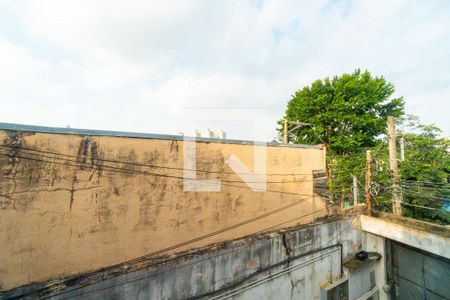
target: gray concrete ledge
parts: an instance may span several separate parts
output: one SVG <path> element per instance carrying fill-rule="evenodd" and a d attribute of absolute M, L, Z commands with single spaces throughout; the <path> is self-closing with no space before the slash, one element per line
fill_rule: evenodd
<path fill-rule="evenodd" d="M 450 258 L 450 238 L 444 235 L 438 234 L 438 231 L 433 231 L 427 230 L 429 224 L 425 224 L 421 229 L 419 226 L 411 227 L 408 221 L 401 222 L 403 218 L 397 218 L 395 224 L 392 220 L 392 217 L 387 218 L 379 217 L 373 217 L 361 215 L 361 227 L 363 231 L 367 232 L 405 244 L 428 252 L 437 255 L 447 258 Z M 415 223 L 422 223 L 419 221 L 415 221 Z M 445 227 L 443 229 L 445 232 Z"/>

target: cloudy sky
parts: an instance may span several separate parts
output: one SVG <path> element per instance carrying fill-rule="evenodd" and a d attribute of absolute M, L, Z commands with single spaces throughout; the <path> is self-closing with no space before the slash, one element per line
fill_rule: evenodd
<path fill-rule="evenodd" d="M 210 124 L 193 123 L 188 110 L 205 110 L 204 116 L 209 116 L 208 109 L 218 110 L 235 117 L 238 110 L 265 111 L 265 122 L 258 128 L 270 138 L 275 135 L 276 120 L 282 118 L 287 101 L 295 91 L 317 79 L 352 71 L 356 68 L 367 69 L 376 75 L 383 75 L 397 87 L 396 96 L 404 96 L 408 113 L 416 114 L 425 122 L 433 122 L 444 130 L 444 135 L 450 135 L 450 1 L 392 1 L 266 1 L 262 0 L 244 1 L 182 1 L 42 0 L 36 1 L 0 0 L 0 122 L 7 122 L 53 126 L 176 134 L 181 131 L 191 135 L 195 128 L 226 129 L 230 138 L 251 138 L 245 130 L 248 122 L 227 120 Z"/>

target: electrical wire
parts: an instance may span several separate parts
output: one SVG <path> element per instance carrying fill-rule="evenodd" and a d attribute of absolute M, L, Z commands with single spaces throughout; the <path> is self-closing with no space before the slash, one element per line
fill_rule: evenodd
<path fill-rule="evenodd" d="M 299 204 L 310 199 L 303 199 L 259 216 L 213 232 L 187 241 L 161 250 L 159 250 L 139 258 L 132 260 L 128 261 L 125 263 L 109 267 L 105 269 L 113 269 L 132 264 L 137 264 L 158 255 L 161 255 L 169 251 L 171 251 L 213 236 L 236 228 L 250 223 L 259 220 L 268 216 Z M 170 259 L 147 266 L 144 268 L 151 268 L 160 265 L 162 265 L 172 260 L 178 259 L 181 257 L 177 257 Z M 83 288 L 83 286 L 81 286 L 71 290 L 49 295 L 47 298 L 51 298 Z M 311 215 L 320 211 L 321 210 L 309 213 L 296 218 L 296 219 L 300 219 Z M 248 236 L 256 234 L 273 227 L 275 227 L 271 226 L 259 231 L 249 234 Z M 47 286 L 37 291 L 33 291 L 32 294 L 37 293 L 45 289 L 51 289 L 51 287 Z M 145 275 L 142 279 L 135 279 L 129 282 L 141 280 L 150 277 Z M 108 277 L 108 279 L 116 277 L 122 275 L 120 274 L 114 276 Z M 277 227 L 286 223 L 284 222 L 279 224 L 275 225 Z M 207 260 L 213 257 L 209 257 L 204 259 Z M 28 295 L 22 295 L 19 297 L 27 296 Z M 92 292 L 95 292 L 103 289 L 100 289 Z M 159 273 L 151 275 L 158 275 Z M 167 270 L 162 272 L 168 272 Z M 222 254 L 216 256 L 224 255 Z M 210 246 L 214 247 L 215 245 Z M 194 262 L 198 263 L 199 261 Z M 231 253 L 232 251 L 228 252 Z"/>
<path fill-rule="evenodd" d="M 413 184 L 401 183 L 402 188 L 403 187 L 415 189 L 419 191 L 420 191 L 423 189 L 432 191 L 443 192 L 450 192 L 450 188 L 431 187 L 426 186 L 422 186 Z"/>
<path fill-rule="evenodd" d="M 407 205 L 408 206 L 421 208 L 431 210 L 444 211 L 440 208 L 434 208 L 425 206 L 417 205 L 401 201 L 400 201 L 390 200 L 395 203 L 399 203 L 403 205 Z"/>
<path fill-rule="evenodd" d="M 143 280 L 154 277 L 158 275 L 164 274 L 170 272 L 174 268 L 170 268 L 172 269 L 162 271 L 148 275 L 145 275 L 138 278 L 132 279 L 128 281 L 116 284 L 106 287 L 94 290 L 88 291 L 84 293 L 71 296 L 67 297 L 66 300 L 74 297 L 78 297 L 93 293 L 112 288 L 126 284 L 135 282 Z M 248 244 L 242 244 L 228 251 L 217 253 L 219 254 L 209 256 L 205 258 L 198 260 L 193 261 L 182 266 L 183 267 L 189 266 L 221 256 L 234 252 L 239 249 L 244 247 L 248 247 Z M 345 227 L 345 229 L 335 233 L 333 237 L 328 242 L 324 244 L 322 248 L 328 247 L 338 237 L 337 234 L 347 230 L 352 224 L 350 221 Z M 146 269 L 162 265 L 170 261 L 174 261 L 182 258 L 185 256 L 177 257 L 171 258 L 162 262 L 145 267 Z M 68 291 L 64 291 L 55 295 L 53 294 L 43 298 L 46 299 L 61 295 L 61 294 L 68 293 L 82 288 L 85 286 L 77 288 Z M 262 240 L 252 241 L 252 246 L 254 246 L 267 241 L 267 239 L 260 239 Z M 216 247 L 216 245 L 212 245 L 206 249 L 210 249 Z M 193 253 L 187 253 L 186 256 L 193 255 Z M 306 215 L 296 218 L 300 219 L 306 216 Z M 258 234 L 259 232 L 250 234 Z M 276 225 L 280 226 L 282 223 Z M 355 218 L 353 216 L 352 220 Z M 267 230 L 267 228 L 263 230 Z M 215 293 L 218 291 L 214 291 Z"/>
<path fill-rule="evenodd" d="M 450 201 L 450 199 L 448 198 L 437 197 L 435 196 L 429 195 L 425 195 L 421 193 L 418 193 L 413 191 L 405 190 L 404 192 L 405 194 L 409 194 L 411 196 L 417 196 L 431 199 L 435 200 L 444 201 Z"/>
<path fill-rule="evenodd" d="M 306 194 L 293 192 L 282 191 L 278 190 L 267 189 L 260 192 L 262 192 L 275 193 L 287 195 L 298 196 L 304 196 L 311 197 L 311 195 L 310 194 Z M 231 182 L 230 181 L 222 180 L 226 182 L 216 183 L 226 186 L 234 188 L 237 188 L 254 191 L 250 187 L 243 185 L 234 185 L 227 182 Z M 183 177 L 173 176 L 162 174 L 149 173 L 148 175 L 155 176 L 165 177 L 179 179 L 184 179 Z M 35 159 L 23 157 L 23 159 L 27 159 L 36 160 L 38 159 Z M 134 172 L 126 172 L 129 174 L 134 174 Z M 68 164 L 64 163 L 58 163 L 67 166 L 66 165 Z M 79 166 L 68 165 L 68 166 L 77 167 Z M 148 172 L 144 172 L 144 175 L 147 175 Z M 143 171 L 140 171 L 139 174 L 142 174 Z M 215 182 L 211 182 L 212 185 Z M 58 162 L 51 162 L 53 163 L 57 163 Z M 5 154 L 0 154 L 0 156 Z M 304 182 L 302 181 L 297 181 L 300 182 Z M 309 180 L 305 180 L 303 181 L 307 181 Z M 42 160 L 37 160 L 40 161 Z M 243 182 L 238 182 L 241 183 Z"/>
<path fill-rule="evenodd" d="M 260 173 L 262 174 L 254 173 L 239 173 L 222 171 L 216 171 L 197 169 L 188 169 L 177 167 L 164 166 L 151 164 L 147 164 L 128 161 L 123 161 L 119 160 L 96 158 L 90 158 L 96 161 L 124 164 L 143 167 L 155 168 L 175 170 L 184 171 L 194 171 L 202 173 L 224 174 L 233 175 L 259 175 L 282 176 L 287 176 L 306 175 L 310 176 L 313 174 L 299 173 Z M 19 148 L 18 146 L 0 145 L 0 147 L 12 149 L 16 149 L 47 154 L 57 155 L 59 156 L 79 159 L 80 157 L 75 155 L 71 155 L 50 151 L 41 150 L 20 146 Z"/>
<path fill-rule="evenodd" d="M 59 159 L 65 161 L 64 163 L 55 161 L 49 161 L 37 158 L 25 157 L 27 156 L 14 155 L 14 157 L 29 160 L 52 164 L 56 164 L 66 166 L 78 168 L 84 168 L 84 167 L 99 171 L 102 170 L 115 172 L 127 174 L 156 176 L 175 179 L 189 180 L 194 181 L 198 179 L 173 175 L 157 173 L 145 171 L 129 169 L 125 167 L 121 168 L 107 165 L 102 165 L 101 168 L 95 166 L 87 162 L 80 162 L 71 160 L 63 159 Z M 311 181 L 315 181 L 314 179 L 310 180 L 303 180 L 281 181 L 264 181 L 244 182 L 241 180 L 235 180 L 219 179 L 224 182 L 235 183 L 293 183 Z M 1 156 L 11 157 L 9 154 L 0 153 L 0 157 Z M 75 165 L 71 164 L 67 162 L 73 162 L 77 164 Z M 214 180 L 220 178 L 214 178 L 212 179 L 205 179 L 208 180 Z"/>
<path fill-rule="evenodd" d="M 14 155 L 14 157 L 29 160 L 38 161 L 46 163 L 51 163 L 60 164 L 65 166 L 76 167 L 83 167 L 83 165 L 89 164 L 85 162 L 73 161 L 73 160 L 51 157 L 51 159 L 55 159 L 64 160 L 66 163 L 62 163 L 53 161 L 48 161 L 41 159 L 37 159 L 29 157 L 24 156 Z M 127 169 L 128 168 L 115 168 L 111 166 L 107 166 L 103 165 L 102 168 L 112 169 L 117 172 L 125 173 L 130 174 L 141 174 L 157 176 L 173 178 L 184 179 L 183 177 L 169 176 L 171 175 L 153 173 Z M 150 255 L 156 255 L 163 252 L 162 251 L 169 251 L 173 249 L 173 247 L 164 249 L 158 252 L 153 253 Z M 198 241 L 199 239 L 193 241 L 189 241 L 189 243 L 185 243 L 181 245 L 176 245 L 177 248 Z M 0 154 L 0 155 L 4 156 L 11 157 L 11 154 Z M 248 188 L 243 186 L 239 186 L 227 185 L 230 186 L 242 188 Z M 283 191 L 270 191 L 268 192 L 287 193 Z M 299 203 L 295 203 L 287 206 L 288 208 Z M 286 208 L 284 207 L 278 210 L 271 213 L 274 213 Z M 72 165 L 67 162 L 73 162 L 78 165 Z M 218 232 L 213 232 L 216 234 L 224 232 L 224 230 Z M 295 195 L 303 195 L 296 193 L 288 193 Z M 212 236 L 210 235 L 200 238 L 202 239 Z M 240 224 L 237 226 L 241 226 L 244 224 Z M 234 182 L 232 181 L 225 181 L 228 182 Z M 261 216 L 265 217 L 266 215 Z"/>
<path fill-rule="evenodd" d="M 55 159 L 67 162 L 71 162 L 82 165 L 82 167 L 86 167 L 98 170 L 105 168 L 121 171 L 128 173 L 127 171 L 131 172 L 135 172 L 144 173 L 150 175 L 158 175 L 166 177 L 175 178 L 181 178 L 189 180 L 197 180 L 195 179 L 186 178 L 173 175 L 155 173 L 146 171 L 142 171 L 133 169 L 129 169 L 125 167 L 120 168 L 112 166 L 106 165 L 96 166 L 91 163 L 82 161 L 66 159 L 46 156 L 43 157 L 51 160 Z M 54 163 L 58 164 L 58 162 L 52 161 L 48 161 L 41 159 L 42 155 L 38 155 L 37 159 L 16 155 L 12 157 L 27 159 L 49 163 Z M 265 181 L 267 183 L 284 183 L 310 181 L 314 181 L 318 179 L 307 180 L 303 179 L 304 180 L 294 180 L 272 181 Z M 233 182 L 242 183 L 242 181 L 222 179 L 223 181 L 228 182 Z M 3 153 L 1 155 L 10 157 L 11 155 Z M 264 181 L 258 182 L 247 182 L 250 183 L 264 183 Z M 38 154 L 27 153 L 25 154 L 32 155 L 36 155 Z M 69 164 L 65 163 L 64 165 L 74 166 Z M 309 174 L 307 175 L 311 176 L 314 174 Z M 127 161 L 122 163 L 127 164 Z"/>
<path fill-rule="evenodd" d="M 176 245 L 157 251 L 145 256 L 145 260 L 152 256 L 158 255 L 165 252 L 173 250 L 204 239 L 244 225 L 253 222 L 269 215 L 283 210 L 298 204 L 309 199 L 305 199 L 302 201 L 295 202 L 271 212 L 262 215 L 252 219 L 234 225 L 208 234 L 186 242 Z M 115 168 L 112 166 L 106 166 L 102 165 L 101 168 L 105 167 L 120 172 L 128 174 L 139 174 L 181 179 L 186 179 L 183 177 L 172 176 L 165 174 L 153 173 L 135 170 L 131 170 L 126 168 Z M 95 161 L 101 161 L 134 165 L 157 168 L 162 168 L 182 170 L 182 168 L 175 168 L 163 166 L 149 165 L 140 164 L 129 162 L 111 160 L 95 159 Z M 63 159 L 56 157 L 48 157 L 46 158 L 61 160 L 65 161 L 64 166 L 78 167 L 82 167 L 81 164 L 85 165 L 90 163 L 76 161 L 67 159 Z M 33 159 L 33 158 L 16 155 L 14 156 L 16 157 L 24 159 L 44 162 L 49 163 L 58 163 L 54 161 L 47 161 L 40 159 Z M 195 170 L 199 172 L 228 174 L 226 172 L 220 171 Z M 293 222 L 295 219 L 291 219 L 280 224 L 285 224 L 289 222 Z M 7 154 L 0 154 L 3 156 L 11 157 L 11 153 Z M 69 162 L 74 162 L 79 165 L 71 165 L 66 163 Z M 241 183 L 241 181 L 234 181 L 222 180 L 226 182 L 237 182 Z M 287 193 L 282 191 L 270 191 L 268 192 Z M 286 181 L 280 182 L 266 182 L 269 183 L 286 183 Z M 51 153 L 55 155 L 68 156 L 66 155 L 55 153 Z M 270 174 L 273 175 L 293 175 L 291 174 Z M 244 186 L 235 186 L 233 187 L 245 188 Z M 296 193 L 288 193 L 295 195 L 303 195 Z M 321 210 L 319 210 L 309 214 L 318 213 Z M 292 182 L 302 182 L 306 180 L 294 181 Z M 25 153 L 29 155 L 34 155 L 31 153 Z M 300 174 L 302 175 L 311 175 L 313 174 Z M 271 228 L 281 225 L 276 225 L 269 228 Z M 237 173 L 228 173 L 232 175 Z M 30 149 L 36 151 L 38 150 L 32 149 Z M 299 174 L 293 174 L 296 175 L 301 175 Z M 296 219 L 302 218 L 300 217 Z"/>
<path fill-rule="evenodd" d="M 450 185 L 450 183 L 438 182 L 423 181 L 417 180 L 399 180 L 402 182 L 410 182 L 419 184 L 420 183 L 426 185 Z"/>
<path fill-rule="evenodd" d="M 218 230 L 197 237 L 175 245 L 156 251 L 137 259 L 133 260 L 127 262 L 127 264 L 132 263 L 137 263 L 143 260 L 145 260 L 157 255 L 161 255 L 162 254 L 191 244 L 214 236 L 237 228 L 251 223 L 267 217 L 274 214 L 287 209 L 295 206 L 308 200 L 313 199 L 313 197 L 308 198 L 304 198 L 296 201 L 289 204 L 276 209 L 255 217 Z"/>
<path fill-rule="evenodd" d="M 283 225 L 296 221 L 296 220 L 304 218 L 315 214 L 322 211 L 327 210 L 325 211 L 329 210 L 327 208 L 323 208 L 323 209 L 316 210 L 310 213 L 302 215 L 302 216 L 291 219 L 275 225 L 264 229 L 257 232 L 255 233 L 258 234 L 265 233 L 270 230 Z"/>
<path fill-rule="evenodd" d="M 275 278 L 282 276 L 310 264 L 314 263 L 319 260 L 323 260 L 327 256 L 333 253 L 337 250 L 342 250 L 342 244 L 337 244 L 329 248 L 340 247 L 332 250 L 320 249 L 298 255 L 294 257 L 289 257 L 279 262 L 262 269 L 260 269 L 230 286 L 224 286 L 222 294 L 220 289 L 206 294 L 196 296 L 188 299 L 199 299 L 220 293 L 216 297 L 208 298 L 212 300 L 227 299 L 244 292 Z M 312 258 L 305 262 L 292 266 L 288 266 L 277 272 L 271 272 L 267 275 L 259 279 L 243 285 L 242 284 L 260 274 L 271 270 L 282 265 L 303 257 L 313 255 L 319 253 L 321 254 L 317 257 Z M 327 251 L 324 254 L 323 251 Z"/>

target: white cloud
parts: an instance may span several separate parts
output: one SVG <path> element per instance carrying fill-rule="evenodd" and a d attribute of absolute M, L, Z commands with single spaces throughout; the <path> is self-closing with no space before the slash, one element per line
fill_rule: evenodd
<path fill-rule="evenodd" d="M 377 75 L 383 75 L 397 86 L 397 95 L 405 95 L 408 107 L 426 121 L 435 123 L 450 134 L 450 125 L 445 114 L 449 106 L 450 58 L 450 7 L 447 2 L 381 1 L 263 1 L 260 6 L 251 1 L 62 1 L 52 0 L 30 1 L 3 2 L 3 14 L 19 23 L 14 32 L 0 30 L 0 103 L 5 109 L 0 110 L 0 120 L 4 121 L 90 128 L 176 133 L 189 127 L 182 114 L 183 108 L 196 107 L 266 108 L 269 114 L 266 130 L 274 135 L 275 121 L 282 116 L 287 102 L 295 90 L 319 78 L 352 71 L 356 68 L 368 69 Z M 229 137 L 245 138 L 239 126 L 230 129 Z M 435 104 L 423 110 L 413 108 L 424 101 Z"/>
<path fill-rule="evenodd" d="M 37 74 L 47 73 L 51 67 L 45 62 L 39 60 L 32 57 L 30 51 L 24 47 L 20 47 L 13 43 L 0 39 L 0 57 L 2 58 L 0 61 L 0 69 L 2 70 L 0 74 L 0 80 L 20 80 L 21 77 L 26 74 L 31 76 L 33 75 L 28 73 L 31 72 Z"/>

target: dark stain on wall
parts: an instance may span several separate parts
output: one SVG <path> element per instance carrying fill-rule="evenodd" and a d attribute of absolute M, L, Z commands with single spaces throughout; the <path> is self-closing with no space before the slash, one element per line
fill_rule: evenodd
<path fill-rule="evenodd" d="M 7 135 L 3 140 L 0 149 L 0 208 L 5 209 L 14 209 L 22 211 L 26 211 L 30 208 L 35 196 L 31 193 L 26 193 L 28 190 L 38 186 L 41 179 L 45 173 L 46 162 L 39 153 L 33 152 L 33 147 L 27 145 L 24 138 L 34 133 L 28 133 L 12 131 L 5 131 Z"/>
<path fill-rule="evenodd" d="M 77 162 L 80 163 L 80 168 L 83 169 L 84 169 L 84 165 L 87 161 L 87 159 L 89 151 L 89 147 L 91 139 L 88 137 L 84 137 L 80 142 L 77 153 Z"/>
<path fill-rule="evenodd" d="M 144 155 L 144 162 L 150 166 L 157 166 L 158 164 L 158 160 L 160 159 L 161 155 L 159 151 L 157 150 L 153 150 L 155 151 L 147 152 Z"/>
<path fill-rule="evenodd" d="M 178 141 L 172 140 L 170 143 L 170 153 L 175 152 L 175 154 L 178 154 L 179 148 L 179 146 Z"/>
<path fill-rule="evenodd" d="M 75 172 L 72 179 L 72 183 L 70 193 L 70 202 L 69 207 L 71 211 L 72 209 L 72 208 L 74 200 L 75 186 L 77 182 L 77 175 Z"/>
<path fill-rule="evenodd" d="M 96 172 L 98 176 L 101 176 L 103 167 L 103 161 L 99 153 L 99 147 L 97 142 L 90 137 L 83 137 L 80 142 L 78 148 L 76 157 L 76 161 L 78 164 L 80 170 L 93 170 L 91 175 L 90 180 Z"/>

